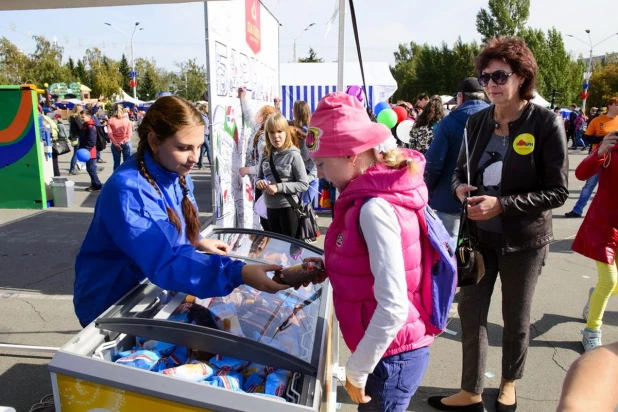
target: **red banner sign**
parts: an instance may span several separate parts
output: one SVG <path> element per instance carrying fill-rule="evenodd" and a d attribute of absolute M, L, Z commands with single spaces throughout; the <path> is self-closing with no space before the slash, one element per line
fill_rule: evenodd
<path fill-rule="evenodd" d="M 255 54 L 259 53 L 261 49 L 260 16 L 260 11 L 261 5 L 259 0 L 245 0 L 246 31 L 246 40 L 249 47 Z"/>

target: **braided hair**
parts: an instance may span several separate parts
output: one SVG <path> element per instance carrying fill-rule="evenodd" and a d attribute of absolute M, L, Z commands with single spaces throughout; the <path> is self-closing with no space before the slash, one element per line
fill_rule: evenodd
<path fill-rule="evenodd" d="M 162 142 L 176 134 L 181 128 L 204 124 L 201 114 L 187 101 L 175 96 L 166 96 L 158 99 L 148 110 L 138 129 L 139 141 L 137 152 L 137 157 L 140 174 L 151 184 L 159 195 L 163 197 L 161 190 L 146 168 L 144 160 L 146 151 L 152 152 L 147 138 L 153 134 L 158 141 Z M 196 207 L 189 196 L 190 191 L 187 185 L 185 176 L 179 176 L 179 180 L 183 193 L 181 205 L 186 227 L 186 235 L 191 244 L 197 246 L 199 239 L 200 222 Z M 166 210 L 170 223 L 175 227 L 179 234 L 182 233 L 181 221 L 177 213 L 167 205 Z"/>

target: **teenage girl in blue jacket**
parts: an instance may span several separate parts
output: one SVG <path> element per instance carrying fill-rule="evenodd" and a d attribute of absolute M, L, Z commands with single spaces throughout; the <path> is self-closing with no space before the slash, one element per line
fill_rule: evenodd
<path fill-rule="evenodd" d="M 279 265 L 248 265 L 223 256 L 228 252 L 228 245 L 221 241 L 201 238 L 199 216 L 193 192 L 194 187 L 188 172 L 199 162 L 200 149 L 204 142 L 204 124 L 201 114 L 190 104 L 176 96 L 161 97 L 151 106 L 138 129 L 139 139 L 137 154 L 118 168 L 106 183 L 96 204 L 93 220 L 77 257 L 75 267 L 74 304 L 76 313 L 82 326 L 86 326 L 145 278 L 164 289 L 187 293 L 202 298 L 226 295 L 243 283 L 262 291 L 274 293 L 287 287 L 276 283 L 267 277 L 266 272 L 280 269 Z"/>

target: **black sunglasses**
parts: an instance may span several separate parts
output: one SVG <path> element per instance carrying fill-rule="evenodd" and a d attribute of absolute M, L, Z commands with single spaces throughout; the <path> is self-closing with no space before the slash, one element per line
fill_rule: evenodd
<path fill-rule="evenodd" d="M 483 87 L 488 87 L 490 79 L 494 81 L 497 85 L 502 85 L 506 84 L 510 76 L 514 74 L 513 72 L 507 72 L 503 70 L 499 70 L 492 73 L 482 73 L 478 78 L 479 84 Z"/>

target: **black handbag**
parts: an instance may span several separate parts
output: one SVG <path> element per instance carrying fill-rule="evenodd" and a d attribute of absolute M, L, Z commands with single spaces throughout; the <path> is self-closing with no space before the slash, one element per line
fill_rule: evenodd
<path fill-rule="evenodd" d="M 293 210 L 296 214 L 299 220 L 299 227 L 297 237 L 301 240 L 314 239 L 320 236 L 319 227 L 317 221 L 317 217 L 310 203 L 305 204 L 303 205 L 296 201 L 292 195 L 288 194 L 284 194 L 285 198 L 290 204 Z M 271 154 L 269 161 L 271 172 L 277 183 L 282 183 L 274 164 L 273 158 Z"/>
<path fill-rule="evenodd" d="M 456 250 L 457 269 L 458 277 L 458 287 L 462 287 L 476 285 L 482 278 L 485 274 L 485 267 L 483 255 L 479 251 L 478 245 L 476 241 L 471 235 L 470 227 L 471 225 L 467 215 L 468 198 L 464 199 L 462 211 L 460 217 L 460 225 Z"/>
<path fill-rule="evenodd" d="M 463 205 L 460 217 L 460 225 L 456 249 L 456 253 L 458 280 L 458 287 L 472 286 L 478 284 L 485 274 L 485 267 L 483 255 L 479 251 L 477 240 L 471 234 L 471 223 L 467 215 L 468 197 L 463 200 Z M 470 185 L 469 155 L 467 132 L 467 123 L 464 129 L 464 139 L 466 158 L 467 181 Z"/>
<path fill-rule="evenodd" d="M 311 203 L 307 203 L 302 206 L 303 211 L 306 216 L 299 218 L 299 238 L 302 240 L 311 239 L 315 239 L 320 236 L 320 231 L 318 223 L 316 214 Z"/>
<path fill-rule="evenodd" d="M 58 139 L 54 141 L 52 141 L 52 152 L 57 156 L 65 154 L 70 152 L 71 151 L 70 147 L 67 142 L 66 139 Z"/>

